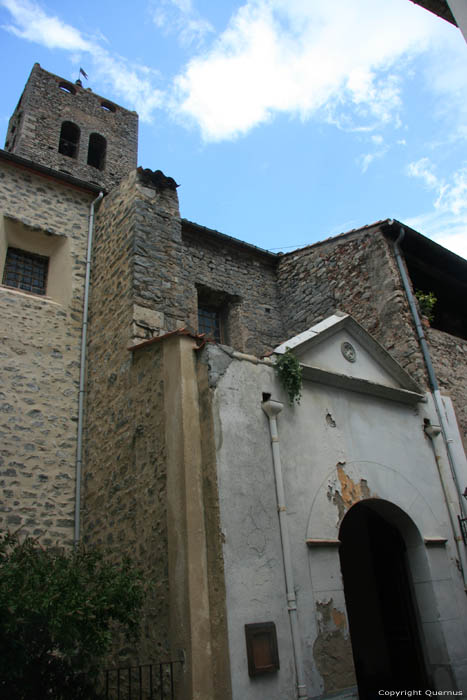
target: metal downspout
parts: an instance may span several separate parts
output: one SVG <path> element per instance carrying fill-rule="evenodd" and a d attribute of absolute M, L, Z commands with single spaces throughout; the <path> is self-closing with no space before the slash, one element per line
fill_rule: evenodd
<path fill-rule="evenodd" d="M 84 402 L 86 371 L 86 355 L 90 280 L 93 234 L 95 205 L 102 200 L 104 195 L 101 191 L 98 196 L 90 205 L 87 248 L 83 310 L 83 319 L 81 341 L 80 370 L 78 404 L 77 448 L 76 453 L 76 464 L 75 508 L 74 531 L 74 542 L 75 546 L 79 543 L 80 533 L 81 478 L 82 470 L 83 433 L 84 417 Z"/>
<path fill-rule="evenodd" d="M 300 633 L 293 574 L 287 519 L 280 453 L 276 416 L 282 411 L 283 407 L 282 403 L 270 399 L 262 403 L 262 408 L 269 420 L 269 426 L 271 441 L 276 490 L 278 512 L 286 587 L 287 600 L 293 647 L 293 651 L 297 681 L 297 697 L 307 699 L 307 695 Z"/>
<path fill-rule="evenodd" d="M 405 229 L 401 225 L 399 235 L 394 244 L 394 252 L 408 302 L 415 325 L 430 383 L 433 393 L 433 397 L 436 410 L 440 423 L 441 431 L 446 449 L 452 478 L 455 486 L 459 509 L 462 516 L 466 518 L 466 512 L 457 476 L 456 459 L 452 449 L 452 440 L 445 415 L 438 383 L 431 360 L 431 356 L 418 311 L 399 246 L 405 234 Z M 455 525 L 452 521 L 451 508 L 448 498 L 446 501 L 461 565 L 464 582 L 467 588 L 467 560 L 464 548 L 460 546 L 459 537 Z M 442 470 L 439 463 L 441 458 L 435 446 L 434 435 L 429 435 L 432 441 L 436 459 L 438 466 L 444 494 L 448 493 L 447 485 L 444 483 Z"/>

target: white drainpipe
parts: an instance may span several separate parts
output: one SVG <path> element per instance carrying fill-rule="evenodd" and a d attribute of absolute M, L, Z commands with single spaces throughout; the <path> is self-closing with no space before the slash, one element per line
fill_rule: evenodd
<path fill-rule="evenodd" d="M 292 636 L 293 650 L 297 681 L 297 698 L 307 698 L 303 659 L 293 574 L 285 501 L 277 424 L 277 416 L 283 409 L 282 403 L 270 399 L 262 403 L 262 408 L 268 417 L 271 440 L 277 502 L 285 577 L 288 608 Z"/>
<path fill-rule="evenodd" d="M 80 537 L 80 516 L 81 494 L 82 457 L 83 445 L 84 405 L 86 370 L 86 356 L 89 298 L 92 248 L 95 205 L 102 200 L 104 195 L 101 191 L 98 196 L 90 205 L 89 218 L 87 250 L 84 293 L 83 310 L 83 318 L 81 344 L 80 377 L 79 382 L 78 409 L 77 445 L 76 456 L 76 469 L 75 508 L 74 541 L 75 546 L 79 543 Z"/>

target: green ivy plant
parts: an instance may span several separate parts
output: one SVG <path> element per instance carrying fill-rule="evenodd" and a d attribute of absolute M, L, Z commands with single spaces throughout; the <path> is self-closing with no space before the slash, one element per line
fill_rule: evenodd
<path fill-rule="evenodd" d="M 286 352 L 279 356 L 276 362 L 275 367 L 278 377 L 287 393 L 290 407 L 295 401 L 298 405 L 301 399 L 302 377 L 302 369 L 298 360 L 289 348 L 286 348 Z"/>
<path fill-rule="evenodd" d="M 421 314 L 427 318 L 430 322 L 434 319 L 434 314 L 433 310 L 436 303 L 437 303 L 437 299 L 433 292 L 425 292 L 418 290 L 415 293 L 420 308 Z"/>

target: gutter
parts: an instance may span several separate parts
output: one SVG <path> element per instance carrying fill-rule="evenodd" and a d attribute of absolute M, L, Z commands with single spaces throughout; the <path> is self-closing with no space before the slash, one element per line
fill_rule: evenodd
<path fill-rule="evenodd" d="M 83 318 L 81 342 L 80 376 L 79 380 L 78 411 L 77 443 L 76 458 L 75 516 L 74 523 L 74 545 L 78 546 L 80 538 L 80 517 L 81 495 L 82 462 L 83 442 L 84 414 L 84 403 L 86 372 L 87 346 L 87 336 L 89 305 L 89 297 L 92 251 L 94 220 L 95 207 L 102 199 L 105 194 L 101 191 L 96 199 L 90 204 L 88 234 L 85 279 L 83 310 Z"/>

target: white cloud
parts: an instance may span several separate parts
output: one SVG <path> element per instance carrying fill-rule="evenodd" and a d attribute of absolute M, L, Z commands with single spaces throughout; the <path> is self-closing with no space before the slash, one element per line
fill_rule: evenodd
<path fill-rule="evenodd" d="M 467 215 L 467 166 L 464 166 L 451 174 L 450 179 L 440 177 L 436 175 L 434 166 L 426 156 L 417 161 L 409 164 L 407 171 L 409 176 L 422 178 L 427 188 L 434 191 L 436 195 L 434 206 L 437 210 L 449 212 L 455 215 L 461 215 L 464 211 Z"/>
<path fill-rule="evenodd" d="M 366 172 L 373 161 L 382 158 L 388 152 L 389 148 L 388 146 L 383 146 L 383 147 L 375 151 L 366 154 L 362 154 L 357 160 L 357 162 L 360 166 L 362 174 Z"/>
<path fill-rule="evenodd" d="M 389 150 L 389 146 L 384 141 L 384 137 L 380 134 L 370 134 L 369 140 L 376 149 L 366 154 L 362 154 L 355 160 L 360 167 L 362 173 L 365 173 L 368 169 L 372 162 L 385 156 Z"/>
<path fill-rule="evenodd" d="M 31 0 L 0 0 L 1 4 L 11 13 L 12 22 L 3 28 L 19 37 L 52 49 L 60 49 L 70 52 L 71 60 L 77 65 L 85 63 L 88 73 L 92 73 L 88 68 L 90 62 L 93 66 L 92 76 L 111 87 L 114 93 L 121 96 L 127 104 L 131 104 L 138 112 L 142 120 L 149 121 L 152 117 L 154 110 L 162 105 L 164 101 L 163 93 L 154 87 L 150 79 L 152 71 L 148 67 L 131 64 L 122 57 L 113 55 L 99 44 L 95 38 L 85 36 L 73 27 L 63 22 L 56 16 L 47 15 L 41 7 Z"/>
<path fill-rule="evenodd" d="M 176 81 L 180 114 L 198 124 L 206 141 L 233 138 L 270 119 L 278 112 L 287 112 L 305 120 L 316 114 L 342 128 L 350 130 L 371 130 L 383 124 L 400 125 L 401 83 L 409 58 L 425 50 L 437 33 L 443 33 L 440 21 L 405 0 L 393 0 L 389 3 L 372 0 L 343 0 L 323 3 L 306 0 L 248 0 L 231 18 L 227 28 L 205 54 L 192 59 Z"/>
<path fill-rule="evenodd" d="M 56 17 L 49 16 L 37 5 L 27 0 L 2 0 L 0 4 L 10 11 L 15 23 L 2 27 L 21 38 L 38 43 L 51 49 L 57 48 L 72 51 L 92 51 L 92 44 L 85 39 L 75 28 L 66 24 Z"/>
<path fill-rule="evenodd" d="M 409 164 L 407 171 L 410 176 L 421 178 L 429 190 L 433 191 L 434 199 L 432 211 L 406 220 L 406 223 L 459 255 L 467 258 L 467 166 L 462 167 L 451 174 L 450 178 L 443 178 L 436 175 L 435 166 L 426 157 Z"/>
<path fill-rule="evenodd" d="M 418 177 L 423 180 L 428 188 L 433 189 L 438 187 L 439 183 L 437 176 L 433 173 L 434 166 L 426 156 L 417 161 L 409 163 L 407 170 L 408 175 L 412 177 Z"/>
<path fill-rule="evenodd" d="M 160 0 L 154 9 L 152 14 L 154 23 L 158 28 L 169 34 L 173 32 L 177 33 L 182 46 L 187 47 L 194 44 L 200 46 L 203 42 L 206 36 L 213 32 L 214 28 L 208 21 L 201 17 L 193 7 L 191 0 Z"/>

